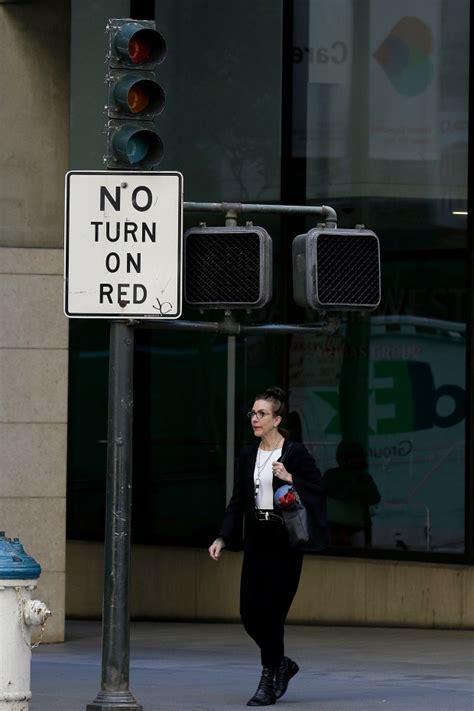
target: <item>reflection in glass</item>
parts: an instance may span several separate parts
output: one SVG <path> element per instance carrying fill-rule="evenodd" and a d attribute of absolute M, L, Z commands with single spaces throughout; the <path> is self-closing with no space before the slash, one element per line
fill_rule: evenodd
<path fill-rule="evenodd" d="M 372 540 L 372 523 L 371 519 L 374 508 L 380 501 L 381 497 L 375 482 L 368 472 L 367 450 L 359 443 L 341 440 L 336 451 L 336 458 L 337 466 L 324 471 L 323 484 L 327 497 L 327 518 L 332 544 L 345 546 L 370 545 Z"/>
<path fill-rule="evenodd" d="M 333 545 L 431 552 L 464 552 L 465 508 L 466 320 L 466 227 L 469 83 L 469 1 L 463 0 L 309 0 L 294 4 L 292 155 L 295 165 L 304 163 L 306 201 L 318 204 L 325 200 L 337 210 L 340 228 L 352 228 L 361 223 L 379 235 L 382 261 L 382 304 L 370 318 L 348 316 L 338 334 L 292 337 L 289 361 L 290 410 L 301 431 L 301 439 L 312 449 L 331 491 L 331 498 L 348 499 L 348 484 L 340 477 L 339 445 L 354 442 L 366 454 L 366 471 L 381 495 L 362 532 L 334 530 Z M 330 515 L 335 519 L 335 505 L 330 502 Z"/>
<path fill-rule="evenodd" d="M 347 327 L 340 335 L 294 336 L 290 353 L 290 410 L 301 420 L 303 441 L 312 449 L 323 473 L 340 464 L 337 455 L 343 431 L 345 439 L 352 434 L 362 448 L 364 408 L 360 379 L 354 378 L 351 386 L 341 387 L 345 361 L 350 364 L 353 373 L 366 363 L 368 367 L 367 396 L 367 472 L 372 477 L 381 499 L 375 510 L 371 511 L 371 535 L 355 538 L 336 537 L 336 543 L 342 544 L 411 550 L 464 552 L 465 406 L 465 324 L 412 316 L 386 317 L 375 316 L 370 319 L 370 339 L 368 349 L 355 347 L 347 340 Z M 342 499 L 347 499 L 346 482 L 340 481 Z M 328 493 L 334 497 L 334 480 Z"/>
<path fill-rule="evenodd" d="M 409 235 L 409 246 L 463 247 L 465 220 L 454 212 L 466 211 L 469 78 L 469 0 L 360 0 L 310 0 L 295 5 L 295 29 L 293 59 L 293 84 L 297 95 L 294 108 L 292 146 L 293 158 L 306 160 L 306 199 L 317 204 L 323 198 L 342 208 L 346 214 L 370 227 L 387 227 L 385 246 L 396 247 Z"/>

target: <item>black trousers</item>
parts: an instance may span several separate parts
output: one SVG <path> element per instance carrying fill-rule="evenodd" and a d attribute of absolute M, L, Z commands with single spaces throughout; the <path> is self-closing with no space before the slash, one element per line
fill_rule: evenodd
<path fill-rule="evenodd" d="M 284 624 L 299 583 L 304 555 L 285 546 L 276 550 L 258 550 L 245 552 L 242 566 L 240 600 L 240 614 L 245 630 L 260 648 L 262 666 L 277 668 L 284 655 Z"/>

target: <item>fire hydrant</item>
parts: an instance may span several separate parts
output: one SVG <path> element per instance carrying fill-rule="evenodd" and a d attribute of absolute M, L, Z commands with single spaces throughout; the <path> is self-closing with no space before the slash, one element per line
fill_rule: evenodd
<path fill-rule="evenodd" d="M 31 599 L 31 591 L 35 589 L 41 570 L 40 565 L 26 553 L 19 539 L 7 539 L 4 532 L 0 532 L 0 711 L 28 711 L 31 694 L 30 688 L 31 666 L 31 648 L 31 630 L 32 626 L 41 626 L 43 631 L 48 617 L 52 614 L 43 602 Z"/>

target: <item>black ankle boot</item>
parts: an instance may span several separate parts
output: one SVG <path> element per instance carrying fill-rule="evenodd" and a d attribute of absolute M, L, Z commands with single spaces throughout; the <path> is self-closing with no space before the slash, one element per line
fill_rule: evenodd
<path fill-rule="evenodd" d="M 272 705 L 276 703 L 275 685 L 274 681 L 275 675 L 275 671 L 273 668 L 263 667 L 261 676 L 258 687 L 253 697 L 247 702 L 247 706 L 263 706 Z"/>
<path fill-rule="evenodd" d="M 275 691 L 276 699 L 281 698 L 286 691 L 290 680 L 299 671 L 299 667 L 294 661 L 287 657 L 283 657 L 283 659 L 276 671 L 275 686 Z"/>

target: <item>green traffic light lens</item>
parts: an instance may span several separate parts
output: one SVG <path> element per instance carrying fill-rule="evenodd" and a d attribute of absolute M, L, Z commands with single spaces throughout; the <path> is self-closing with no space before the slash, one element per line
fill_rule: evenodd
<path fill-rule="evenodd" d="M 150 147 L 147 135 L 145 131 L 139 131 L 130 138 L 127 144 L 127 155 L 129 163 L 133 166 L 142 161 L 147 156 Z"/>
<path fill-rule="evenodd" d="M 153 132 L 146 129 L 136 131 L 130 137 L 127 144 L 127 154 L 129 163 L 132 167 L 145 161 L 156 164 L 161 160 L 163 153 L 163 145 L 160 138 Z"/>
<path fill-rule="evenodd" d="M 163 156 L 163 144 L 160 138 L 153 130 L 140 128 L 128 124 L 119 128 L 115 134 L 112 141 L 112 146 L 113 152 L 117 157 L 120 162 L 134 168 L 140 167 L 144 165 L 150 167 L 158 164 Z"/>

